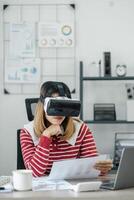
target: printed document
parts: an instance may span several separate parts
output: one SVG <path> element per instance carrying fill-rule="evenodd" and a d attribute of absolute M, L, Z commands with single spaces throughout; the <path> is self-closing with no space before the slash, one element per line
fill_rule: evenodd
<path fill-rule="evenodd" d="M 38 178 L 33 178 L 32 189 L 34 191 L 38 191 L 53 190 L 67 190 L 72 188 L 72 185 L 68 182 L 64 180 L 48 180 L 47 177 L 36 177 Z"/>
<path fill-rule="evenodd" d="M 57 179 L 61 180 L 64 179 L 71 179 L 88 178 L 95 178 L 99 175 L 100 171 L 95 169 L 94 170 L 94 166 L 96 162 L 97 161 L 102 160 L 106 160 L 107 156 L 108 155 L 99 155 L 101 156 L 91 157 L 89 158 L 73 159 L 66 160 L 54 162 L 49 176 L 48 175 L 48 179 L 52 180 Z"/>

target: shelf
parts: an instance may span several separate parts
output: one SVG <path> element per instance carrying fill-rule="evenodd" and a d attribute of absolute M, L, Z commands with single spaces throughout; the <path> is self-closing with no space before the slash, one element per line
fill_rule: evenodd
<path fill-rule="evenodd" d="M 121 80 L 134 80 L 134 76 L 129 76 L 125 77 L 84 77 L 81 79 L 87 81 L 85 80 L 89 81 L 87 80 L 96 81 L 103 81 L 107 80 L 105 81 L 118 80 L 116 81 Z"/>
<path fill-rule="evenodd" d="M 80 99 L 82 107 L 81 110 L 80 117 L 83 121 L 83 95 L 84 81 L 114 81 L 112 80 L 117 81 L 126 81 L 133 80 L 134 82 L 134 76 L 126 76 L 122 77 L 114 76 L 106 76 L 100 77 L 102 76 L 94 77 L 84 76 L 83 71 L 83 63 L 84 62 L 80 61 Z M 100 121 L 88 120 L 84 120 L 85 123 L 100 124 L 134 124 L 134 121 L 119 120 L 113 121 Z"/>
<path fill-rule="evenodd" d="M 102 121 L 88 120 L 84 120 L 85 123 L 96 124 L 128 124 L 126 123 L 132 124 L 133 123 L 134 125 L 134 121 L 118 120 L 114 121 Z"/>

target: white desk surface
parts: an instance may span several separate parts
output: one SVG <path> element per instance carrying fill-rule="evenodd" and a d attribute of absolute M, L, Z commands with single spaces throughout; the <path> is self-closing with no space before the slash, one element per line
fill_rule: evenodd
<path fill-rule="evenodd" d="M 76 193 L 70 190 L 66 191 L 53 191 L 35 192 L 30 191 L 28 192 L 16 192 L 10 193 L 0 194 L 0 199 L 13 200 L 11 199 L 20 200 L 27 200 L 31 199 L 44 200 L 76 200 L 76 198 L 80 200 L 118 200 L 134 200 L 134 188 L 132 188 L 130 189 L 121 190 L 115 191 L 102 191 L 90 192 L 86 192 Z"/>
<path fill-rule="evenodd" d="M 29 200 L 33 199 L 40 200 L 77 200 L 75 199 L 82 200 L 134 200 L 134 188 L 130 188 L 128 189 L 119 190 L 113 191 L 107 190 L 103 190 L 91 192 L 90 191 L 77 193 L 72 190 L 60 190 L 54 191 L 56 190 L 46 191 L 35 191 L 37 192 L 29 191 L 23 191 L 25 192 L 16 191 L 9 193 L 0 193 L 0 199 L 13 200 L 13 199 L 17 200 Z M 86 180 L 84 178 L 84 181 L 89 181 L 88 179 Z M 77 181 L 70 182 L 75 183 L 79 181 Z M 107 178 L 109 179 L 108 176 Z M 102 177 L 101 179 L 103 179 Z"/>

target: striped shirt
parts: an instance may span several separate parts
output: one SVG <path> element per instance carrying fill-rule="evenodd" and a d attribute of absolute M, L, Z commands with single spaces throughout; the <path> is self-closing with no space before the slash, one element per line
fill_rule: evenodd
<path fill-rule="evenodd" d="M 74 145 L 69 144 L 67 141 L 61 139 L 60 136 L 49 138 L 45 136 L 42 135 L 39 139 L 39 140 L 38 144 L 35 144 L 28 130 L 24 129 L 21 129 L 20 141 L 21 145 L 22 153 L 26 169 L 31 169 L 33 172 L 33 176 L 37 177 L 39 176 L 48 175 L 50 172 L 53 162 L 56 161 L 69 159 L 84 158 L 88 157 L 97 156 L 98 154 L 96 147 L 96 146 L 92 133 L 89 129 L 87 125 L 84 123 L 82 123 Z"/>

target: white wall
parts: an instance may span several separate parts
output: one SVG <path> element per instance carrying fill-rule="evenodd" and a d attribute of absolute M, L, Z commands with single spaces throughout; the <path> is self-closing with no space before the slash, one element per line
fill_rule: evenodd
<path fill-rule="evenodd" d="M 78 1 L 77 8 L 77 58 L 84 61 L 84 75 L 86 76 L 90 75 L 90 68 L 94 62 L 97 66 L 100 59 L 103 61 L 103 52 L 106 51 L 111 51 L 112 74 L 114 77 L 115 73 L 115 69 L 117 64 L 127 64 L 127 75 L 134 75 L 134 60 L 133 56 L 134 48 L 134 36 L 133 38 L 134 32 L 134 1 L 132 0 L 85 0 L 83 1 Z M 117 120 L 126 119 L 126 100 L 127 98 L 125 86 L 125 81 L 116 81 L 108 82 L 105 81 L 101 82 L 84 82 L 84 119 L 93 119 L 93 103 L 101 102 L 104 103 L 115 103 L 116 108 Z M 114 149 L 114 133 L 120 131 L 133 131 L 134 125 L 132 124 L 109 124 L 105 125 L 101 124 L 89 124 L 89 126 L 94 133 L 97 143 L 98 148 L 100 152 L 107 152 L 112 154 Z M 103 62 L 102 63 L 102 74 L 103 72 Z"/>
<path fill-rule="evenodd" d="M 134 49 L 134 11 L 134 1 L 132 0 L 76 0 L 76 50 L 77 72 L 77 89 L 79 89 L 79 60 L 84 60 L 84 72 L 87 76 L 90 72 L 89 67 L 93 61 L 94 62 L 98 63 L 99 59 L 102 59 L 102 53 L 105 51 L 110 51 L 112 58 L 112 74 L 115 75 L 115 66 L 118 64 L 126 64 L 128 68 L 128 75 L 134 73 L 133 64 L 134 66 L 134 59 L 133 55 Z M 25 95 L 4 95 L 2 90 L 3 78 L 3 67 L 1 64 L 0 69 L 0 139 L 0 174 L 10 174 L 12 170 L 16 168 L 16 130 L 21 127 L 27 120 L 24 103 Z M 117 114 L 118 119 L 126 119 L 126 95 L 124 82 L 105 82 L 98 84 L 93 82 L 89 82 L 84 85 L 84 98 L 86 107 L 84 107 L 84 117 L 87 119 L 92 117 L 92 105 L 95 101 L 102 102 L 116 102 Z M 133 131 L 134 125 L 132 124 L 127 125 L 125 124 L 109 124 L 105 125 L 101 124 L 90 124 L 91 131 L 93 130 L 99 151 L 103 153 L 104 152 L 113 153 L 114 141 L 114 133 L 118 131 Z M 55 3 L 73 2 L 71 1 L 44 1 L 42 2 Z M 2 52 L 0 52 L 0 63 L 2 63 Z M 11 0 L 9 1 L 2 1 L 6 3 L 16 2 Z M 79 97 L 79 92 L 75 95 Z M 2 42 L 0 38 L 0 44 Z"/>

